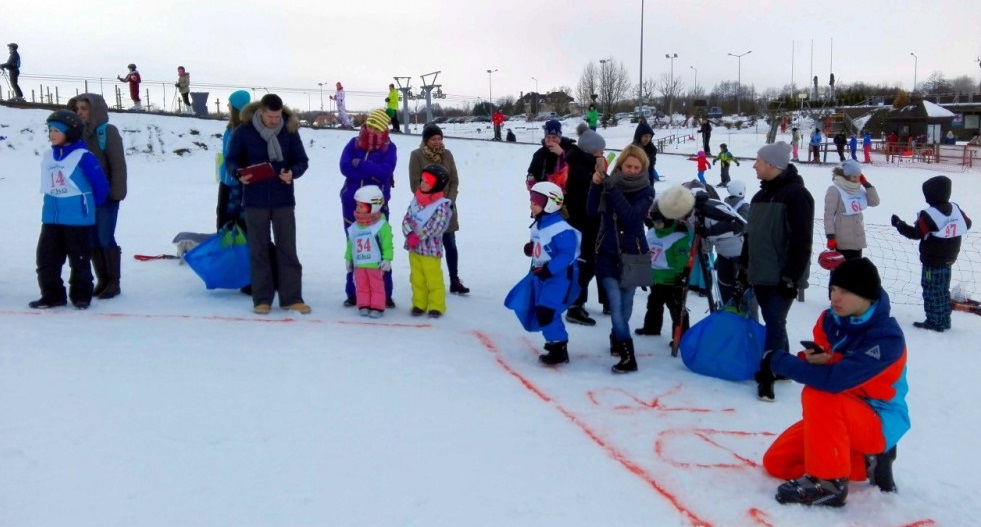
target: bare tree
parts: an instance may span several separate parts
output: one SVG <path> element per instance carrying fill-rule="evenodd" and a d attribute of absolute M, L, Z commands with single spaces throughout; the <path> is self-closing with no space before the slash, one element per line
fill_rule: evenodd
<path fill-rule="evenodd" d="M 674 101 L 679 94 L 685 89 L 685 84 L 680 78 L 676 77 L 672 78 L 670 74 L 664 72 L 656 84 L 657 90 L 661 93 L 664 103 L 662 108 L 668 110 L 669 120 L 674 111 Z"/>
<path fill-rule="evenodd" d="M 977 87 L 974 80 L 970 76 L 964 75 L 953 78 L 949 81 L 952 91 L 956 93 L 963 94 L 973 93 Z"/>
<path fill-rule="evenodd" d="M 599 71 L 594 62 L 589 62 L 584 69 L 577 85 L 575 95 L 580 106 L 584 111 L 593 101 L 593 95 L 598 93 L 598 85 Z"/>
<path fill-rule="evenodd" d="M 599 76 L 599 91 L 600 101 L 603 107 L 604 115 L 608 114 L 615 103 L 623 99 L 630 89 L 632 85 L 626 67 L 621 63 L 613 59 L 607 59 L 601 62 Z"/>
<path fill-rule="evenodd" d="M 924 81 L 919 85 L 924 93 L 929 94 L 940 94 L 952 92 L 952 88 L 949 81 L 947 80 L 942 72 L 935 71 Z"/>
<path fill-rule="evenodd" d="M 657 87 L 657 82 L 652 78 L 648 78 L 641 83 L 640 90 L 642 94 L 642 105 L 654 105 L 655 93 Z"/>

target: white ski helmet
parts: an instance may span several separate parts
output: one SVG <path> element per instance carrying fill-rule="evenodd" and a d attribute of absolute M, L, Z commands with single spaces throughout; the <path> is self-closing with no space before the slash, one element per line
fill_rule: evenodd
<path fill-rule="evenodd" d="M 564 196 L 560 187 L 554 183 L 545 181 L 536 183 L 529 192 L 544 196 L 547 200 L 543 207 L 544 212 L 549 213 L 557 212 L 561 209 L 564 202 Z"/>
<path fill-rule="evenodd" d="M 727 190 L 731 196 L 736 196 L 740 198 L 745 198 L 746 186 L 744 182 L 735 180 L 729 182 L 726 186 Z"/>
<path fill-rule="evenodd" d="M 358 189 L 354 195 L 354 200 L 359 203 L 369 204 L 371 207 L 371 213 L 376 213 L 380 211 L 385 202 L 383 194 L 380 188 L 374 185 L 367 185 Z"/>

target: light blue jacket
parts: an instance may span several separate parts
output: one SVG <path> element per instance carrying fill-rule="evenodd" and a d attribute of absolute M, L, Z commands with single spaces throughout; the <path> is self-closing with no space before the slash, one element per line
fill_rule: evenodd
<path fill-rule="evenodd" d="M 69 145 L 52 147 L 52 156 L 56 162 L 61 161 L 77 150 L 83 151 L 81 158 L 68 177 L 72 186 L 78 188 L 79 194 L 59 197 L 46 192 L 43 197 L 42 224 L 51 224 L 77 226 L 95 225 L 95 209 L 106 201 L 109 188 L 108 181 L 96 157 L 86 149 L 85 141 L 78 141 Z M 53 184 L 47 180 L 53 175 L 42 173 L 42 188 Z M 42 168 L 45 162 L 44 156 L 42 160 Z"/>

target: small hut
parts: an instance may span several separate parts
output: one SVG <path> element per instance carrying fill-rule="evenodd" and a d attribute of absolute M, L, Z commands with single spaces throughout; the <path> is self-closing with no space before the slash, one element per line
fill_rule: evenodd
<path fill-rule="evenodd" d="M 902 108 L 892 110 L 883 120 L 883 126 L 887 132 L 896 131 L 901 141 L 912 137 L 917 144 L 939 144 L 946 133 L 951 129 L 955 114 L 938 105 L 922 99 L 922 97 L 914 96 L 911 100 L 910 104 Z"/>

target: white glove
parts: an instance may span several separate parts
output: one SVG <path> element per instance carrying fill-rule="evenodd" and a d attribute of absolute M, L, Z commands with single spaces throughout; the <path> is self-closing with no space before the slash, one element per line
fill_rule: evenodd
<path fill-rule="evenodd" d="M 383 272 L 390 272 L 392 268 L 391 263 L 391 261 L 385 260 L 383 260 L 379 265 L 379 269 Z"/>
<path fill-rule="evenodd" d="M 346 269 L 348 273 L 353 272 L 354 267 L 353 262 L 352 260 L 346 260 Z"/>

